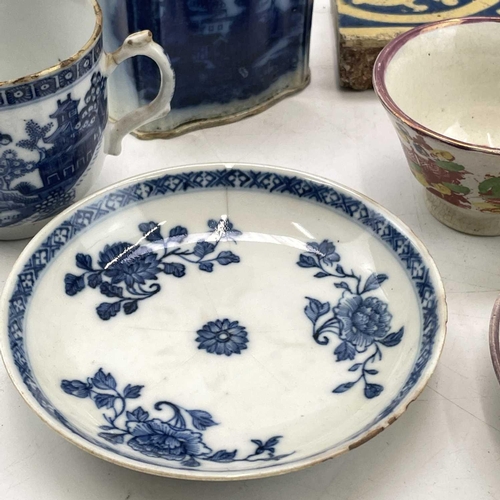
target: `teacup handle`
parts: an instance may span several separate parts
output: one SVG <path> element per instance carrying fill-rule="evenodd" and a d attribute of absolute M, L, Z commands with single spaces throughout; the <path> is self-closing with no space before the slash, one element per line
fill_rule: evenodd
<path fill-rule="evenodd" d="M 105 54 L 104 73 L 108 78 L 120 63 L 132 57 L 140 55 L 148 56 L 156 62 L 159 68 L 161 77 L 160 89 L 156 97 L 152 102 L 129 113 L 115 123 L 108 123 L 105 134 L 104 153 L 118 156 L 121 152 L 121 143 L 124 136 L 142 125 L 160 117 L 164 116 L 170 112 L 170 102 L 173 95 L 175 84 L 175 76 L 169 60 L 162 47 L 153 41 L 151 32 L 147 30 L 129 35 L 121 47 L 114 52 Z"/>

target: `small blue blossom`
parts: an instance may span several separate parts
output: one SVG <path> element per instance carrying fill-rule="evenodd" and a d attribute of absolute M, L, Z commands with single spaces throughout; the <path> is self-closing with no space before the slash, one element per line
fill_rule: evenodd
<path fill-rule="evenodd" d="M 233 354 L 240 354 L 242 350 L 246 349 L 248 341 L 247 333 L 244 327 L 240 326 L 238 321 L 231 321 L 227 319 L 210 322 L 205 325 L 201 329 L 197 331 L 198 336 L 196 340 L 199 344 L 198 349 L 204 349 L 210 353 L 229 356 Z"/>

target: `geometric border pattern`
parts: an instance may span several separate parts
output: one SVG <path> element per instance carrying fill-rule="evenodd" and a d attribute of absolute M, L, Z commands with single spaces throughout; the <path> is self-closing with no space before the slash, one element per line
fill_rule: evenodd
<path fill-rule="evenodd" d="M 400 392 L 377 417 L 351 439 L 361 434 L 392 413 L 418 381 L 431 356 L 439 326 L 438 301 L 428 268 L 421 255 L 409 239 L 381 214 L 365 205 L 362 201 L 338 191 L 330 186 L 296 176 L 291 176 L 269 171 L 224 168 L 215 170 L 198 170 L 166 175 L 120 188 L 104 195 L 89 205 L 79 208 L 56 228 L 29 258 L 17 279 L 14 291 L 9 301 L 8 333 L 11 352 L 18 370 L 26 386 L 44 410 L 76 434 L 97 446 L 133 460 L 138 459 L 76 429 L 51 403 L 39 388 L 26 356 L 24 345 L 24 320 L 29 301 L 36 283 L 45 268 L 68 242 L 104 216 L 128 206 L 150 198 L 169 196 L 176 193 L 215 189 L 257 190 L 283 194 L 309 200 L 329 207 L 355 220 L 379 238 L 394 252 L 414 284 L 420 301 L 423 324 L 423 329 L 419 353 L 411 373 Z M 166 464 L 165 468 L 174 468 Z"/>
<path fill-rule="evenodd" d="M 103 45 L 102 36 L 99 36 L 95 44 L 87 53 L 70 65 L 63 68 L 55 74 L 29 82 L 12 86 L 0 88 L 0 110 L 32 102 L 60 92 L 80 79 L 92 70 L 97 63 L 102 52 Z"/>

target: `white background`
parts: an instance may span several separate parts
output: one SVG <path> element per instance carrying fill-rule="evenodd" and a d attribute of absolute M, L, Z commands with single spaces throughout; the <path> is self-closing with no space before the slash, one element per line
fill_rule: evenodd
<path fill-rule="evenodd" d="M 422 189 L 411 176 L 395 133 L 384 111 L 371 91 L 359 93 L 338 89 L 333 26 L 328 0 L 315 0 L 311 56 L 312 83 L 307 89 L 259 115 L 232 125 L 195 132 L 169 141 L 142 142 L 128 136 L 121 157 L 107 159 L 96 189 L 132 175 L 170 166 L 201 162 L 255 162 L 294 168 L 321 175 L 347 185 L 373 198 L 404 220 L 427 245 L 441 272 L 446 288 L 450 314 L 448 336 L 440 362 L 426 389 L 401 418 L 380 435 L 352 452 L 301 472 L 267 479 L 229 483 L 202 483 L 167 479 L 140 474 L 102 461 L 76 448 L 48 428 L 22 401 L 4 371 L 0 367 L 0 500 L 243 500 L 454 499 L 475 500 L 500 498 L 500 390 L 490 362 L 487 334 L 490 311 L 500 286 L 500 239 L 462 235 L 441 225 L 428 214 L 423 201 Z M 10 269 L 26 242 L 2 242 L 0 246 L 0 287 L 4 283 Z"/>

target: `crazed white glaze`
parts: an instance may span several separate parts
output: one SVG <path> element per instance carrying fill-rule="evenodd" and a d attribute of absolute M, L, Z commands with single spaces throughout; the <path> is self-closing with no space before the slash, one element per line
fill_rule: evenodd
<path fill-rule="evenodd" d="M 0 342 L 6 366 L 17 388 L 40 417 L 69 440 L 100 457 L 148 473 L 189 479 L 224 480 L 267 476 L 303 468 L 359 446 L 391 424 L 424 387 L 437 362 L 444 340 L 446 313 L 443 288 L 435 266 L 423 246 L 399 220 L 373 202 L 330 181 L 284 169 L 253 165 L 203 165 L 170 169 L 132 179 L 102 191 L 57 217 L 31 242 L 13 270 L 1 302 L 4 328 Z M 192 447 L 174 456 L 167 432 L 191 441 Z M 46 249 L 47 242 L 55 250 L 37 271 L 36 283 L 27 262 L 37 262 Z M 110 442 L 110 432 L 120 434 L 119 442 Z M 116 394 L 132 393 L 134 397 L 120 399 Z"/>

